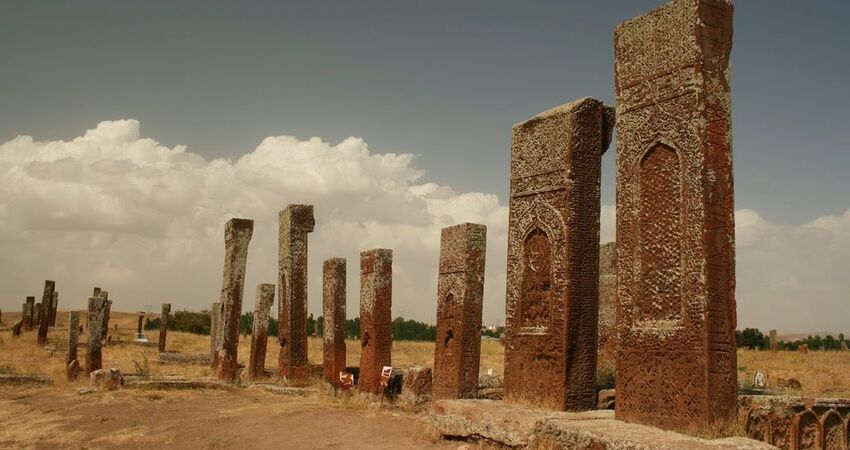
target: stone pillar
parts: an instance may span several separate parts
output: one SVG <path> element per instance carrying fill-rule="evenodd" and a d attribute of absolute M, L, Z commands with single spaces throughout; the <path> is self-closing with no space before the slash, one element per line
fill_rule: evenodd
<path fill-rule="evenodd" d="M 267 349 L 269 318 L 270 320 L 270 308 L 274 301 L 275 293 L 275 284 L 258 284 L 256 290 L 256 294 L 253 317 L 249 360 L 247 370 L 247 377 L 255 379 L 263 376 L 265 369 L 265 358 Z"/>
<path fill-rule="evenodd" d="M 307 377 L 308 356 L 307 351 L 307 265 L 308 250 L 306 234 L 314 230 L 313 205 L 288 205 L 279 215 L 279 330 L 278 337 L 280 346 L 279 361 L 279 369 L 280 375 L 287 378 L 300 380 Z"/>
<path fill-rule="evenodd" d="M 478 388 L 486 243 L 486 226 L 471 223 L 442 228 L 441 237 L 437 301 L 437 328 L 433 376 L 433 399 L 474 398 Z"/>
<path fill-rule="evenodd" d="M 42 346 L 46 344 L 50 322 L 49 318 L 53 300 L 55 287 L 55 282 L 51 280 L 46 280 L 41 305 L 39 329 L 37 340 L 37 345 Z"/>
<path fill-rule="evenodd" d="M 171 306 L 170 303 L 163 303 L 161 311 L 160 323 L 159 332 L 158 349 L 160 353 L 165 352 L 166 347 L 167 335 L 167 330 L 168 322 L 170 315 Z"/>
<path fill-rule="evenodd" d="M 220 337 L 215 356 L 215 363 L 217 377 L 221 380 L 230 381 L 235 381 L 237 374 L 237 351 L 239 339 L 239 320 L 241 312 L 248 248 L 249 243 L 253 233 L 253 220 L 233 218 L 228 221 L 225 228 L 225 258 L 221 296 L 221 314 L 219 320 Z"/>
<path fill-rule="evenodd" d="M 618 338 L 616 390 L 616 418 L 669 429 L 704 428 L 715 422 L 733 423 L 737 411 L 737 388 L 734 223 L 730 105 L 729 57 L 732 44 L 732 4 L 727 0 L 674 0 L 648 13 L 620 24 L 615 31 L 617 129 L 617 163 Z"/>
<path fill-rule="evenodd" d="M 35 324 L 35 319 L 34 319 L 36 311 L 35 306 L 35 296 L 27 296 L 26 299 L 26 303 L 24 303 L 24 315 L 22 319 L 23 321 L 23 331 L 31 331 Z"/>
<path fill-rule="evenodd" d="M 88 346 L 86 362 L 86 373 L 88 374 L 94 371 L 102 368 L 102 333 L 106 302 L 105 297 L 91 297 L 88 302 Z"/>
<path fill-rule="evenodd" d="M 56 317 L 58 310 L 58 305 L 59 295 L 58 291 L 54 291 L 53 294 L 50 305 L 49 322 L 49 326 L 56 326 Z"/>
<path fill-rule="evenodd" d="M 107 342 L 108 334 L 109 324 L 111 313 L 111 306 L 114 302 L 108 298 L 108 291 L 101 290 L 99 293 L 100 296 L 107 300 L 106 303 L 103 324 L 102 340 Z"/>
<path fill-rule="evenodd" d="M 68 337 L 68 348 L 65 361 L 66 371 L 66 377 L 68 381 L 72 381 L 76 378 L 79 367 L 78 354 L 79 320 L 79 311 L 71 311 L 69 314 Z"/>
<path fill-rule="evenodd" d="M 616 271 L 617 263 L 615 242 L 609 242 L 600 246 L 599 277 L 599 309 L 598 332 L 598 352 L 597 371 L 601 370 L 612 374 L 616 366 L 617 333 L 616 328 L 617 286 L 617 276 Z"/>
<path fill-rule="evenodd" d="M 100 296 L 101 290 L 101 288 L 99 287 L 94 287 L 93 290 L 93 297 L 97 297 Z"/>
<path fill-rule="evenodd" d="M 33 316 L 34 322 L 34 328 L 41 323 L 41 317 L 42 311 L 41 304 L 42 303 L 38 302 L 34 304 L 34 312 Z"/>
<path fill-rule="evenodd" d="M 613 123 L 613 109 L 592 98 L 584 98 L 548 110 L 513 127 L 507 273 L 505 356 L 505 399 L 509 402 L 556 410 L 584 410 L 597 408 L 595 384 L 597 359 L 599 234 L 601 158 L 610 143 Z"/>
<path fill-rule="evenodd" d="M 770 351 L 774 353 L 778 352 L 777 334 L 777 330 L 770 330 L 769 332 L 770 344 Z"/>
<path fill-rule="evenodd" d="M 219 331 L 221 308 L 221 303 L 217 302 L 214 302 L 210 311 L 211 320 L 210 329 L 210 343 L 211 365 L 214 369 L 216 366 L 216 349 L 218 348 L 220 332 Z"/>
<path fill-rule="evenodd" d="M 136 337 L 140 337 L 143 333 L 143 322 L 145 315 L 143 311 L 138 312 L 137 328 Z"/>
<path fill-rule="evenodd" d="M 345 339 L 347 334 L 346 321 L 346 260 L 342 258 L 331 258 L 323 262 L 323 371 L 325 380 L 335 386 L 339 385 L 339 373 L 346 371 L 346 348 Z"/>
<path fill-rule="evenodd" d="M 392 278 L 392 249 L 373 249 L 360 253 L 360 317 L 361 331 L 360 338 L 361 350 L 359 384 L 359 391 L 376 394 L 381 393 L 381 371 L 384 366 L 391 366 L 392 332 L 391 328 Z"/>

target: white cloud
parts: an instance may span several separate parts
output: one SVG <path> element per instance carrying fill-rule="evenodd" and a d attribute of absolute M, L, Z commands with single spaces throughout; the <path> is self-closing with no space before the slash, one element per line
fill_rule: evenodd
<path fill-rule="evenodd" d="M 210 161 L 181 147 L 168 148 L 140 135 L 138 120 L 106 121 L 71 141 L 40 142 L 24 135 L 0 146 L 0 292 L 3 308 L 17 310 L 26 295 L 39 295 L 44 278 L 55 279 L 63 306 L 81 308 L 94 285 L 108 289 L 119 310 L 133 310 L 170 300 L 175 308 L 202 309 L 218 298 L 223 257 L 223 225 L 229 217 L 255 218 L 255 232 L 249 248 L 247 287 L 277 279 L 277 212 L 290 203 L 314 203 L 317 227 L 309 238 L 310 310 L 319 315 L 321 300 L 321 261 L 334 255 L 348 258 L 348 315 L 358 314 L 359 251 L 384 246 L 394 250 L 394 313 L 433 322 L 440 228 L 467 220 L 488 225 L 488 257 L 485 320 L 500 320 L 503 315 L 505 239 L 507 210 L 493 194 L 457 193 L 451 187 L 419 182 L 423 176 L 411 154 L 373 154 L 363 140 L 351 137 L 334 146 L 314 137 L 304 142 L 289 136 L 266 137 L 256 149 L 235 161 L 220 159 Z M 245 291 L 245 312 L 253 307 L 254 289 Z"/>
<path fill-rule="evenodd" d="M 383 246 L 394 249 L 394 313 L 433 322 L 435 311 L 436 275 L 440 228 L 467 220 L 488 225 L 487 271 L 484 322 L 503 322 L 507 209 L 497 196 L 484 193 L 463 193 L 429 182 L 410 154 L 383 154 L 371 152 L 363 140 L 351 137 L 333 146 L 316 137 L 303 141 L 288 136 L 266 137 L 256 149 L 236 160 L 207 160 L 181 146 L 169 148 L 140 135 L 137 120 L 108 121 L 70 141 L 40 142 L 24 135 L 0 145 L 0 306 L 6 310 L 18 310 L 26 295 L 40 295 L 44 278 L 56 279 L 63 307 L 83 308 L 93 285 L 108 289 L 119 310 L 133 310 L 170 300 L 175 308 L 202 309 L 218 298 L 223 257 L 223 225 L 229 217 L 255 218 L 255 234 L 250 246 L 244 311 L 252 309 L 255 284 L 275 281 L 277 273 L 277 213 L 289 203 L 314 203 L 317 228 L 309 237 L 310 310 L 318 315 L 321 301 L 321 261 L 334 255 L 348 258 L 348 314 L 353 317 L 358 311 L 359 251 Z M 843 319 L 850 315 L 850 276 L 850 211 L 838 216 L 824 216 L 802 225 L 774 224 L 749 208 L 736 211 L 738 324 L 791 331 L 846 331 Z M 615 208 L 611 205 L 602 205 L 601 240 L 605 242 L 615 239 Z"/>

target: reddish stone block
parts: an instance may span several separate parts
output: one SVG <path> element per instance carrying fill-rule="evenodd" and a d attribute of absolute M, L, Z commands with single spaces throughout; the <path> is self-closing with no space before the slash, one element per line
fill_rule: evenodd
<path fill-rule="evenodd" d="M 616 242 L 610 242 L 600 246 L 599 283 L 599 305 L 597 371 L 613 371 L 616 366 L 617 333 L 616 328 L 617 289 L 616 260 Z"/>
<path fill-rule="evenodd" d="M 470 398 L 476 395 L 478 387 L 485 260 L 486 246 L 486 225 L 465 223 L 442 229 L 441 238 L 437 301 L 437 331 L 433 375 L 433 397 L 437 399 Z"/>
<path fill-rule="evenodd" d="M 267 347 L 270 309 L 275 297 L 275 284 L 257 284 L 255 303 L 252 324 L 252 333 L 247 371 L 247 377 L 254 379 L 264 376 L 265 368 L 265 359 Z"/>
<path fill-rule="evenodd" d="M 326 381 L 334 385 L 339 385 L 339 373 L 346 371 L 346 345 L 345 341 L 347 333 L 346 324 L 346 260 L 342 258 L 332 258 L 323 262 L 323 316 L 324 320 L 323 337 L 323 375 Z"/>
<path fill-rule="evenodd" d="M 218 379 L 226 381 L 235 381 L 237 374 L 237 352 L 239 337 L 239 320 L 241 313 L 248 248 L 249 243 L 253 233 L 253 220 L 233 218 L 228 221 L 225 228 L 225 258 L 220 303 L 221 313 L 218 326 L 219 337 L 216 350 L 216 358 L 214 365 Z"/>
<path fill-rule="evenodd" d="M 308 243 L 307 234 L 314 230 L 313 205 L 288 205 L 279 215 L 279 328 L 278 337 L 280 348 L 278 364 L 280 375 L 289 379 L 300 380 L 306 379 L 308 375 L 307 334 L 307 275 Z"/>
<path fill-rule="evenodd" d="M 617 126 L 617 172 L 618 334 L 616 415 L 619 419 L 667 428 L 690 428 L 735 420 L 737 385 L 735 330 L 736 325 L 734 251 L 734 221 L 730 116 L 729 56 L 732 42 L 732 4 L 725 0 L 675 0 L 655 10 L 620 24 L 615 31 Z"/>
<path fill-rule="evenodd" d="M 579 410 L 594 409 L 597 403 L 595 386 L 597 355 L 600 188 L 601 157 L 610 143 L 613 110 L 595 99 L 585 98 L 549 110 L 513 127 L 507 277 L 505 355 L 505 399 L 509 402 L 557 410 Z"/>
<path fill-rule="evenodd" d="M 374 249 L 361 252 L 360 271 L 361 276 L 360 297 L 361 350 L 360 369 L 358 385 L 361 392 L 377 394 L 381 393 L 381 375 L 383 367 L 391 365 L 392 333 L 391 326 L 392 280 L 392 249 Z"/>

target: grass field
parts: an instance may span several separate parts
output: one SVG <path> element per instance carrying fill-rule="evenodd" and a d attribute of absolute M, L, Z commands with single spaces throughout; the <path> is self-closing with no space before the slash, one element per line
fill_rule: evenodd
<path fill-rule="evenodd" d="M 850 352 L 778 352 L 739 350 L 738 355 L 739 382 L 745 385 L 751 382 L 753 374 L 757 369 L 766 374 L 769 386 L 774 385 L 779 378 L 799 380 L 803 389 L 793 394 L 815 397 L 850 397 Z M 60 312 L 56 328 L 51 329 L 49 337 L 52 344 L 42 349 L 35 346 L 35 332 L 26 333 L 22 338 L 13 339 L 8 331 L 0 333 L 0 373 L 37 374 L 52 376 L 58 383 L 64 383 L 64 360 L 67 331 L 67 312 Z M 126 374 L 148 369 L 151 376 L 176 375 L 191 377 L 208 376 L 212 374 L 208 367 L 200 365 L 161 365 L 157 363 L 158 353 L 156 347 L 143 347 L 127 343 L 105 346 L 103 353 L 104 367 L 116 367 Z M 422 365 L 432 366 L 435 344 L 428 342 L 395 341 L 392 354 L 394 368 L 403 368 Z M 168 333 L 168 350 L 183 353 L 209 353 L 209 337 L 173 331 Z M 494 341 L 482 341 L 480 370 L 483 374 L 490 368 L 497 374 L 503 373 L 504 360 L 502 344 Z M 130 341 L 136 328 L 137 315 L 132 313 L 113 313 L 109 333 L 125 342 Z M 322 364 L 322 343 L 320 338 L 310 337 L 309 342 L 309 361 L 314 364 Z M 359 341 L 348 340 L 347 345 L 347 364 L 353 366 L 359 365 L 360 347 Z M 276 365 L 278 349 L 274 337 L 270 337 L 265 365 L 270 369 Z M 240 340 L 238 355 L 240 363 L 246 364 L 250 343 L 250 336 L 243 336 Z M 6 325 L 17 319 L 14 314 L 7 314 L 3 316 Z M 153 330 L 147 334 L 152 342 L 158 340 L 158 332 Z M 84 346 L 80 346 L 80 359 L 84 358 Z M 81 379 L 77 384 L 87 382 Z M 83 333 L 81 341 L 87 336 Z"/>

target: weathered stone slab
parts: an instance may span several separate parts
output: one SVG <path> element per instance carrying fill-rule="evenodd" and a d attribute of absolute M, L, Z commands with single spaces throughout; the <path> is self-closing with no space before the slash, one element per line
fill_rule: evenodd
<path fill-rule="evenodd" d="M 625 423 L 614 419 L 613 411 L 608 410 L 577 412 L 559 412 L 532 410 L 521 406 L 486 400 L 436 400 L 428 417 L 433 426 L 446 437 L 487 441 L 512 448 L 548 450 L 558 448 L 584 450 L 763 450 L 774 448 L 766 444 L 745 438 L 733 438 L 706 440 L 642 425 Z"/>
<path fill-rule="evenodd" d="M 42 346 L 46 345 L 48 331 L 50 323 L 49 317 L 55 288 L 55 282 L 51 280 L 46 280 L 39 314 L 39 327 L 37 339 L 37 345 Z"/>
<path fill-rule="evenodd" d="M 35 310 L 35 297 L 33 296 L 26 297 L 26 301 L 23 305 L 23 314 L 22 318 L 23 324 L 23 331 L 27 332 L 32 330 L 34 326 L 35 322 L 34 318 Z"/>
<path fill-rule="evenodd" d="M 183 354 L 171 352 L 164 352 L 159 354 L 159 361 L 165 363 L 188 364 L 192 364 L 207 365 L 211 364 L 212 358 L 210 354 L 203 353 L 197 354 Z"/>
<path fill-rule="evenodd" d="M 275 297 L 275 284 L 259 284 L 256 289 L 256 294 L 252 325 L 252 334 L 250 348 L 250 352 L 246 374 L 248 378 L 256 378 L 264 376 L 265 368 L 265 359 L 267 347 L 270 309 Z"/>
<path fill-rule="evenodd" d="M 76 380 L 80 365 L 78 358 L 79 326 L 79 311 L 71 311 L 69 314 L 68 339 L 68 347 L 65 360 L 66 370 L 66 377 L 68 381 Z"/>
<path fill-rule="evenodd" d="M 229 220 L 225 227 L 225 258 L 220 303 L 221 314 L 219 320 L 220 339 L 216 351 L 214 365 L 218 379 L 225 381 L 235 381 L 237 374 L 237 352 L 239 337 L 239 319 L 241 312 L 248 250 L 248 246 L 253 233 L 254 220 L 233 218 Z"/>
<path fill-rule="evenodd" d="M 734 227 L 730 109 L 729 57 L 732 43 L 732 4 L 725 0 L 677 0 L 617 26 L 615 33 L 617 128 L 617 219 L 618 293 L 617 418 L 667 428 L 697 428 L 734 420 L 737 390 L 735 282 Z"/>
<path fill-rule="evenodd" d="M 323 376 L 325 380 L 335 386 L 339 384 L 340 372 L 345 372 L 346 362 L 346 346 L 345 339 L 347 334 L 346 319 L 346 260 L 342 258 L 331 258 L 323 262 L 323 316 L 324 320 L 323 337 Z"/>
<path fill-rule="evenodd" d="M 54 290 L 50 304 L 49 317 L 49 326 L 56 326 L 56 316 L 58 309 L 59 293 Z"/>
<path fill-rule="evenodd" d="M 596 408 L 595 380 L 597 359 L 599 233 L 601 157 L 610 143 L 613 121 L 613 110 L 595 99 L 585 98 L 552 109 L 514 126 L 512 132 L 510 210 L 508 245 L 505 351 L 505 397 L 508 402 L 559 410 L 581 410 Z"/>
<path fill-rule="evenodd" d="M 428 367 L 414 367 L 404 370 L 402 384 L 402 388 L 399 400 L 402 405 L 413 407 L 417 407 L 430 402 L 433 396 L 433 382 L 432 369 Z"/>
<path fill-rule="evenodd" d="M 610 242 L 600 246 L 599 293 L 598 351 L 597 372 L 613 373 L 616 366 L 617 333 L 616 326 L 617 288 L 617 280 L 616 269 L 617 263 L 615 242 Z"/>
<path fill-rule="evenodd" d="M 433 398 L 470 398 L 476 396 L 478 386 L 485 261 L 486 253 L 486 226 L 471 223 L 442 228 L 441 238 L 437 301 L 437 342 L 435 349 L 433 376 Z"/>
<path fill-rule="evenodd" d="M 0 385 L 16 385 L 31 384 L 38 385 L 51 384 L 53 383 L 53 379 L 49 377 L 37 375 L 29 375 L 7 374 L 0 374 Z"/>
<path fill-rule="evenodd" d="M 161 309 L 160 324 L 158 344 L 158 351 L 161 353 L 165 352 L 167 339 L 168 322 L 170 317 L 171 305 L 170 303 L 163 303 Z"/>
<path fill-rule="evenodd" d="M 102 297 L 93 297 L 88 299 L 88 344 L 85 370 L 87 374 L 91 373 L 102 368 L 102 324 L 105 316 L 106 298 Z"/>
<path fill-rule="evenodd" d="M 308 361 L 307 348 L 307 271 L 308 245 L 307 234 L 314 230 L 313 205 L 288 205 L 279 215 L 279 329 L 278 338 L 280 346 L 279 361 L 278 365 L 281 376 L 291 379 L 302 380 L 306 378 Z"/>
<path fill-rule="evenodd" d="M 392 333 L 391 325 L 392 283 L 392 249 L 374 249 L 360 253 L 360 271 L 361 282 L 360 291 L 360 317 L 361 329 L 360 342 L 361 346 L 360 371 L 358 385 L 360 391 L 373 394 L 382 393 L 381 374 L 383 367 L 391 365 Z"/>
<path fill-rule="evenodd" d="M 774 353 L 778 352 L 777 334 L 777 330 L 769 330 L 770 347 L 770 351 Z"/>

